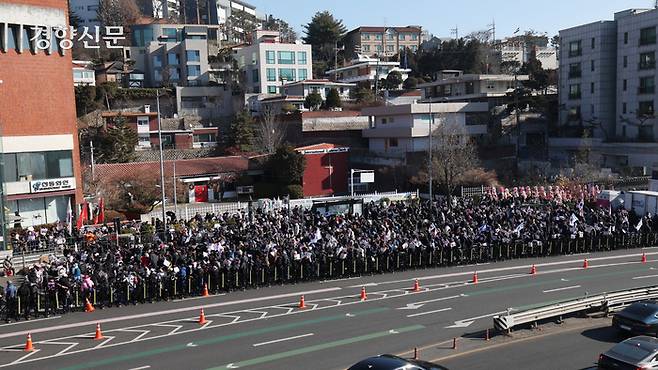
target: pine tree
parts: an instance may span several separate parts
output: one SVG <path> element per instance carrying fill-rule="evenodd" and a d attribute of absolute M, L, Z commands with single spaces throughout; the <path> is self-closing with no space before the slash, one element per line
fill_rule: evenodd
<path fill-rule="evenodd" d="M 342 103 L 341 98 L 336 88 L 331 88 L 328 93 L 326 97 L 326 107 L 328 108 L 332 108 L 341 107 Z"/>
<path fill-rule="evenodd" d="M 236 115 L 231 124 L 231 133 L 230 144 L 242 151 L 251 151 L 254 140 L 254 122 L 248 111 L 242 111 Z"/>

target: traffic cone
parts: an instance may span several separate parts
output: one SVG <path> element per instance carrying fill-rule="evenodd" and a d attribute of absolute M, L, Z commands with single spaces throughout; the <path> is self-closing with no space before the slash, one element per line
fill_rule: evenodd
<path fill-rule="evenodd" d="M 585 269 L 587 269 L 589 266 L 588 260 L 585 257 L 582 268 Z"/>
<path fill-rule="evenodd" d="M 34 351 L 33 343 L 32 342 L 32 338 L 30 333 L 28 333 L 26 344 L 24 350 L 25 351 Z"/>
<path fill-rule="evenodd" d="M 367 296 L 365 287 L 362 287 L 360 294 L 360 300 L 363 301 L 367 300 Z"/>
<path fill-rule="evenodd" d="M 412 290 L 414 292 L 418 292 L 422 289 L 420 289 L 419 280 L 417 279 L 415 279 L 414 284 Z"/>
<path fill-rule="evenodd" d="M 641 262 L 644 264 L 648 263 L 647 262 L 647 258 L 645 253 L 643 253 L 641 258 Z"/>
<path fill-rule="evenodd" d="M 202 292 L 202 296 L 205 297 L 209 296 L 209 294 L 207 284 L 204 284 L 203 290 Z"/>
<path fill-rule="evenodd" d="M 531 267 L 530 273 L 531 275 L 535 275 L 537 272 L 535 264 L 534 263 Z"/>
<path fill-rule="evenodd" d="M 472 282 L 474 284 L 478 284 L 478 274 L 477 272 L 478 271 L 474 272 Z"/>
<path fill-rule="evenodd" d="M 305 301 L 304 296 L 303 294 L 300 298 L 300 300 L 298 308 L 301 309 L 305 309 L 308 307 L 305 305 Z"/>
<path fill-rule="evenodd" d="M 200 314 L 198 322 L 201 325 L 206 324 L 207 322 L 203 308 L 202 308 L 200 312 Z"/>
<path fill-rule="evenodd" d="M 99 340 L 104 339 L 104 336 L 102 335 L 100 323 L 97 323 L 96 328 L 96 330 L 94 340 Z"/>
<path fill-rule="evenodd" d="M 88 298 L 85 301 L 85 312 L 92 312 L 96 310 L 90 302 Z"/>

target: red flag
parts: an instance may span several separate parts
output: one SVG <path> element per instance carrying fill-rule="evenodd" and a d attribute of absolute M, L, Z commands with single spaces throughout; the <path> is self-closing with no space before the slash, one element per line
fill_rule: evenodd
<path fill-rule="evenodd" d="M 77 221 L 77 228 L 80 229 L 84 223 L 85 220 L 86 222 L 89 218 L 88 211 L 88 206 L 87 202 L 85 202 L 81 204 L 81 211 Z"/>
<path fill-rule="evenodd" d="M 103 223 L 105 222 L 104 207 L 104 200 L 105 199 L 101 198 L 99 204 L 98 219 L 98 223 Z"/>

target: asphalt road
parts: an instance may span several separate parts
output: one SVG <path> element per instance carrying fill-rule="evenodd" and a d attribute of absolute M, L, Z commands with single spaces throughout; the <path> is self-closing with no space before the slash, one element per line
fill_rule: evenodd
<path fill-rule="evenodd" d="M 608 253 L 510 261 L 494 264 L 415 271 L 350 279 L 274 287 L 181 301 L 98 310 L 92 313 L 77 313 L 45 320 L 0 325 L 0 366 L 21 369 L 244 369 L 343 369 L 365 357 L 382 353 L 403 353 L 415 348 L 446 341 L 454 337 L 491 328 L 493 316 L 510 308 L 522 309 L 580 296 L 634 287 L 658 284 L 658 249 L 646 249 L 649 260 L 645 265 L 640 262 L 641 250 L 627 250 Z M 28 331 L 32 334 L 36 351 L 28 353 L 22 351 Z M 97 321 L 101 323 L 106 340 L 96 341 L 92 339 Z M 202 326 L 196 322 L 202 306 L 209 322 Z M 410 290 L 416 277 L 420 279 L 422 291 L 414 293 Z M 306 298 L 307 310 L 296 308 L 301 294 Z M 360 302 L 359 293 L 361 286 L 366 286 L 368 299 Z M 479 284 L 471 283 L 472 273 L 478 270 Z M 539 273 L 530 276 L 529 269 L 534 262 Z M 590 260 L 590 268 L 582 269 L 584 257 Z"/>

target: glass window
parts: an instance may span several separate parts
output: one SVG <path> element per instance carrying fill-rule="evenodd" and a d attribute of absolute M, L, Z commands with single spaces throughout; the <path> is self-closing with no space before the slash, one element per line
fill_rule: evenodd
<path fill-rule="evenodd" d="M 400 33 L 398 37 L 400 41 L 401 39 L 402 41 L 405 40 L 405 35 L 404 33 Z"/>
<path fill-rule="evenodd" d="M 18 27 L 17 25 L 9 24 L 7 28 L 7 45 L 5 45 L 5 50 L 13 49 L 16 50 L 18 43 Z"/>
<path fill-rule="evenodd" d="M 39 153 L 17 153 L 17 158 L 18 174 L 19 180 L 27 181 L 47 178 L 46 175 L 46 165 L 45 152 Z"/>
<path fill-rule="evenodd" d="M 593 37 L 591 40 L 591 49 L 595 49 L 596 41 L 595 37 L 594 39 Z"/>
<path fill-rule="evenodd" d="M 267 87 L 268 93 L 272 94 L 276 94 L 277 92 L 277 88 L 278 87 L 274 86 L 271 85 Z"/>
<path fill-rule="evenodd" d="M 71 151 L 50 151 L 52 152 L 46 152 L 47 179 L 48 178 L 73 177 L 73 167 L 72 156 Z"/>
<path fill-rule="evenodd" d="M 642 69 L 651 69 L 655 68 L 656 65 L 655 60 L 655 52 L 651 51 L 653 52 L 641 53 L 640 56 L 640 61 L 639 68 Z"/>
<path fill-rule="evenodd" d="M 641 94 L 653 94 L 655 91 L 655 80 L 653 76 L 648 76 L 650 77 L 644 77 L 640 78 L 639 83 L 639 89 L 638 93 Z"/>
<path fill-rule="evenodd" d="M 580 84 L 569 85 L 569 99 L 580 99 L 581 95 L 580 86 Z"/>
<path fill-rule="evenodd" d="M 628 33 L 629 32 L 625 32 L 624 35 L 624 44 L 628 44 L 628 38 L 629 40 Z"/>
<path fill-rule="evenodd" d="M 176 81 L 180 79 L 180 68 L 172 67 L 171 67 L 169 69 L 169 79 L 173 81 Z"/>
<path fill-rule="evenodd" d="M 139 117 L 138 116 L 137 121 L 138 126 L 148 126 L 149 124 L 149 118 L 147 117 Z"/>
<path fill-rule="evenodd" d="M 179 56 L 177 53 L 169 52 L 168 55 L 168 64 L 172 65 L 176 65 L 180 64 Z"/>
<path fill-rule="evenodd" d="M 200 66 L 198 65 L 188 65 L 187 68 L 187 75 L 191 77 L 196 77 L 201 75 Z"/>
<path fill-rule="evenodd" d="M 306 80 L 308 78 L 307 71 L 306 69 L 298 69 L 298 76 L 299 80 Z"/>
<path fill-rule="evenodd" d="M 83 78 L 83 74 L 82 71 L 76 70 L 75 71 L 74 69 L 73 74 L 74 79 L 81 79 Z"/>
<path fill-rule="evenodd" d="M 281 64 L 295 64 L 295 53 L 291 51 L 279 51 L 278 54 L 278 63 Z"/>
<path fill-rule="evenodd" d="M 187 62 L 200 62 L 200 51 L 198 50 L 187 50 L 186 52 L 186 56 Z"/>
<path fill-rule="evenodd" d="M 258 69 L 253 69 L 252 72 L 252 82 L 256 83 L 259 82 L 259 73 Z"/>
<path fill-rule="evenodd" d="M 625 79 L 624 78 L 622 86 L 623 90 L 623 91 L 627 91 L 627 80 Z"/>
<path fill-rule="evenodd" d="M 377 34 L 376 36 L 376 40 L 382 40 L 382 34 Z"/>
<path fill-rule="evenodd" d="M 362 39 L 367 40 L 371 39 L 370 38 L 370 34 L 368 33 L 363 33 L 362 35 Z"/>
<path fill-rule="evenodd" d="M 626 68 L 627 68 L 628 64 L 628 58 L 627 56 L 623 56 L 623 67 Z"/>
<path fill-rule="evenodd" d="M 591 62 L 591 71 L 595 71 L 595 62 L 593 59 Z"/>
<path fill-rule="evenodd" d="M 363 48 L 364 51 L 369 52 L 370 50 L 370 45 L 364 45 Z"/>
<path fill-rule="evenodd" d="M 161 69 L 154 69 L 154 77 L 155 81 L 159 81 L 158 82 L 162 81 L 162 73 Z"/>
<path fill-rule="evenodd" d="M 279 71 L 279 79 L 282 81 L 295 81 L 295 69 L 291 68 L 280 68 Z"/>
<path fill-rule="evenodd" d="M 30 26 L 24 25 L 23 24 L 22 33 L 22 51 L 24 52 L 31 51 L 32 49 L 32 43 L 30 40 L 32 33 L 32 32 L 28 27 Z"/>
<path fill-rule="evenodd" d="M 640 30 L 640 45 L 644 45 L 655 44 L 656 42 L 656 27 L 654 26 L 655 27 L 650 27 L 644 28 Z"/>
<path fill-rule="evenodd" d="M 394 45 L 387 45 L 387 51 L 391 52 L 394 51 Z"/>
<path fill-rule="evenodd" d="M 416 34 L 412 34 L 412 39 L 413 41 L 417 41 L 418 39 L 418 35 Z"/>
<path fill-rule="evenodd" d="M 297 55 L 298 60 L 298 64 L 306 64 L 307 62 L 307 53 L 304 51 L 300 52 L 298 52 Z"/>
<path fill-rule="evenodd" d="M 579 39 L 578 41 L 574 41 L 569 43 L 569 55 L 570 57 L 574 57 L 582 55 L 581 41 Z"/>
<path fill-rule="evenodd" d="M 163 33 L 163 36 L 166 36 L 167 40 L 167 42 L 172 42 L 177 40 L 177 29 L 173 28 L 164 28 L 162 29 Z"/>
<path fill-rule="evenodd" d="M 252 65 L 256 65 L 257 63 L 257 54 L 256 52 L 252 52 L 252 58 L 251 63 Z"/>
<path fill-rule="evenodd" d="M 391 41 L 394 40 L 394 35 L 392 33 L 388 33 L 387 36 L 387 40 Z"/>
<path fill-rule="evenodd" d="M 377 48 L 377 52 L 381 52 L 383 50 L 382 45 L 377 45 L 376 50 Z"/>
<path fill-rule="evenodd" d="M 274 64 L 276 63 L 275 58 L 275 52 L 273 51 L 266 51 L 266 63 L 269 64 Z"/>
<path fill-rule="evenodd" d="M 276 81 L 276 69 L 274 68 L 268 68 L 266 69 L 267 81 L 271 82 Z"/>
<path fill-rule="evenodd" d="M 45 203 L 44 205 L 45 198 L 32 198 L 30 199 L 22 199 L 18 200 L 18 208 L 20 215 L 23 219 L 22 224 L 23 227 L 28 226 L 34 226 L 41 225 L 47 223 L 46 219 L 45 208 Z"/>
<path fill-rule="evenodd" d="M 162 58 L 161 56 L 156 54 L 156 55 L 153 56 L 153 66 L 157 68 L 162 66 Z"/>
<path fill-rule="evenodd" d="M 638 116 L 653 116 L 654 114 L 654 102 L 652 101 L 641 101 L 639 103 Z"/>
<path fill-rule="evenodd" d="M 203 134 L 198 134 L 194 135 L 194 142 L 216 142 L 216 134 L 212 133 L 205 133 Z"/>
<path fill-rule="evenodd" d="M 67 216 L 67 212 L 69 203 L 69 196 L 61 196 L 57 197 L 46 197 L 45 200 L 46 206 L 46 210 L 45 214 L 46 218 L 45 223 L 53 223 L 59 221 L 65 221 Z"/>
<path fill-rule="evenodd" d="M 9 182 L 14 182 L 18 181 L 17 172 L 17 162 L 15 153 L 6 153 L 3 155 L 4 159 L 4 181 Z"/>

